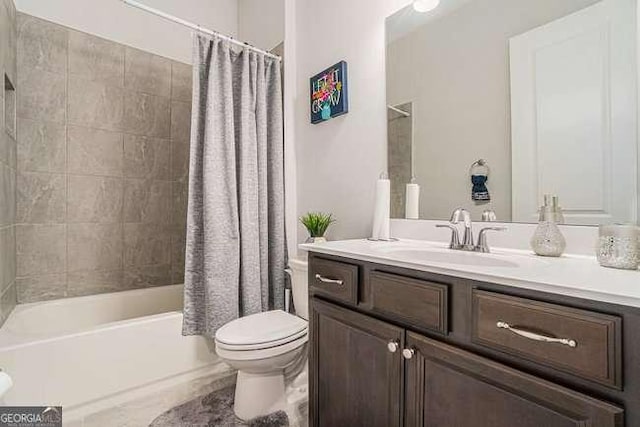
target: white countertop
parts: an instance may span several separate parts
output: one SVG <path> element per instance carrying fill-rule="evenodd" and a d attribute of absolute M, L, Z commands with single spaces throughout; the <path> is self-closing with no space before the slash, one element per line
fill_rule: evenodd
<path fill-rule="evenodd" d="M 605 268 L 600 266 L 595 257 L 569 255 L 558 258 L 539 257 L 528 251 L 510 249 L 492 248 L 492 254 L 467 253 L 471 256 L 485 257 L 504 262 L 505 266 L 491 266 L 458 264 L 422 259 L 418 256 L 406 257 L 406 251 L 421 250 L 436 252 L 440 255 L 460 251 L 450 251 L 443 243 L 403 239 L 396 242 L 377 242 L 365 240 L 349 240 L 300 245 L 300 249 L 310 252 L 333 255 L 365 261 L 422 271 L 447 275 L 568 296 L 640 308 L 640 270 L 633 271 Z"/>

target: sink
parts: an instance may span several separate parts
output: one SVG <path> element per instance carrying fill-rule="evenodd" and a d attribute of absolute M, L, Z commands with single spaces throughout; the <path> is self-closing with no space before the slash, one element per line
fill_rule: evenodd
<path fill-rule="evenodd" d="M 474 266 L 512 268 L 519 267 L 518 263 L 494 255 L 450 250 L 443 250 L 419 248 L 394 248 L 386 251 L 389 255 L 409 261 L 418 261 L 448 264 Z"/>

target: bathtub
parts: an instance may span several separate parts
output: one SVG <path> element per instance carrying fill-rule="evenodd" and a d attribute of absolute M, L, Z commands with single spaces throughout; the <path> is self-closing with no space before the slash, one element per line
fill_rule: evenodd
<path fill-rule="evenodd" d="M 209 340 L 202 337 L 185 337 L 181 335 L 182 313 L 182 285 L 160 287 L 18 305 L 0 330 L 0 367 L 12 377 L 15 386 L 4 396 L 4 405 L 62 405 L 66 413 L 76 411 L 122 394 L 175 378 L 199 372 L 220 363 Z"/>

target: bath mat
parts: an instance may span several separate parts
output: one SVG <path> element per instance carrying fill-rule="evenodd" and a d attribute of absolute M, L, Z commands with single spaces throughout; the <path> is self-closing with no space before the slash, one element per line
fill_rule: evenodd
<path fill-rule="evenodd" d="M 247 422 L 242 421 L 236 417 L 233 411 L 234 394 L 235 386 L 231 386 L 197 398 L 174 408 L 160 415 L 148 427 L 284 427 L 289 426 L 289 420 L 287 415 L 283 410 L 266 416 L 256 418 Z"/>

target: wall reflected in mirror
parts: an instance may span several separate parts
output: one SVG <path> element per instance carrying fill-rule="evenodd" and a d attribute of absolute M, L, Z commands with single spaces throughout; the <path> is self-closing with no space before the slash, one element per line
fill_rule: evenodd
<path fill-rule="evenodd" d="M 387 40 L 388 166 L 391 183 L 391 217 L 447 220 L 456 207 L 468 208 L 476 222 L 493 218 L 502 222 L 536 222 L 544 194 L 558 195 L 566 224 L 638 223 L 639 187 L 638 173 L 637 0 L 441 0 L 439 7 L 423 14 L 410 5 L 386 19 Z"/>

